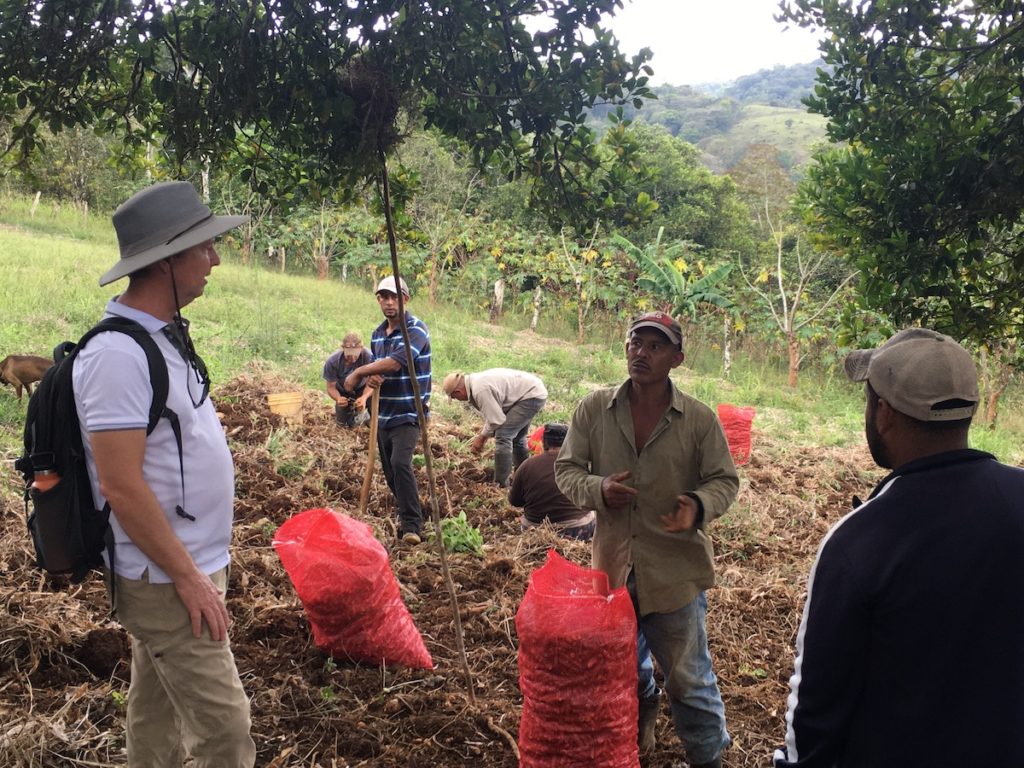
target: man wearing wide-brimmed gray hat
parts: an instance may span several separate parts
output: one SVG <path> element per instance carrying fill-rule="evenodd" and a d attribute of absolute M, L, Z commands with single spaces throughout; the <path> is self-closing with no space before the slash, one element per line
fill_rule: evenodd
<path fill-rule="evenodd" d="M 1024 599 L 1024 470 L 999 463 L 992 455 L 968 448 L 968 430 L 980 399 L 975 365 L 969 353 L 951 337 L 926 328 L 901 330 L 880 348 L 851 352 L 844 366 L 849 379 L 865 383 L 865 433 L 874 462 L 893 471 L 827 533 L 810 573 L 789 698 L 785 747 L 775 753 L 775 767 L 807 766 L 1024 766 Z"/>
<path fill-rule="evenodd" d="M 106 317 L 124 318 L 140 325 L 157 345 L 167 369 L 168 387 L 165 412 L 151 432 L 147 430 L 154 392 L 147 357 L 141 345 L 126 333 L 106 332 L 95 335 L 79 353 L 73 371 L 75 397 L 97 510 L 109 502 L 114 546 L 105 559 L 110 570 L 114 611 L 133 639 L 132 667 L 127 709 L 127 754 L 129 766 L 180 766 L 188 754 L 197 768 L 248 768 L 256 761 L 249 707 L 228 642 L 229 615 L 225 605 L 233 507 L 234 477 L 232 458 L 209 394 L 207 370 L 194 348 L 180 310 L 201 295 L 213 268 L 220 263 L 213 239 L 247 221 L 247 216 L 214 216 L 189 182 L 164 182 L 143 189 L 120 206 L 112 218 L 120 248 L 120 260 L 99 279 L 102 286 L 128 276 L 128 287 L 106 305 Z"/>

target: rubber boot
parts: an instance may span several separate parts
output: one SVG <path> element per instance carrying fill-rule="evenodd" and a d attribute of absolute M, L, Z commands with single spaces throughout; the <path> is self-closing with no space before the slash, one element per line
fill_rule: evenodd
<path fill-rule="evenodd" d="M 711 761 L 699 764 L 692 764 L 690 768 L 722 768 L 722 762 L 721 755 L 720 755 Z"/>
<path fill-rule="evenodd" d="M 653 695 L 639 699 L 638 718 L 638 747 L 641 755 L 648 754 L 654 750 L 656 745 L 656 723 L 661 701 L 661 691 L 657 690 Z"/>

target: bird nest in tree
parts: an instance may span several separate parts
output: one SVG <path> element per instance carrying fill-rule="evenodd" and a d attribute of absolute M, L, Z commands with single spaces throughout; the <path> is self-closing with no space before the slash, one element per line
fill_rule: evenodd
<path fill-rule="evenodd" d="M 382 153 L 386 154 L 402 139 L 398 126 L 398 120 L 402 105 L 402 94 L 395 82 L 393 72 L 365 57 L 354 58 L 338 75 L 338 88 L 353 104 L 351 124 L 346 127 L 347 140 L 343 140 L 338 148 L 351 153 L 356 157 L 376 161 Z M 335 144 L 342 137 L 334 135 Z"/>

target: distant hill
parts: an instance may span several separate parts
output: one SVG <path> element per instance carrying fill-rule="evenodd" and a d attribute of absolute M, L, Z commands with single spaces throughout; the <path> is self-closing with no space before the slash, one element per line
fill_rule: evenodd
<path fill-rule="evenodd" d="M 754 74 L 741 77 L 731 84 L 725 86 L 722 95 L 744 104 L 760 104 L 776 107 L 786 107 L 803 110 L 802 100 L 812 93 L 817 70 L 825 66 L 823 61 L 819 60 L 810 63 L 788 66 L 777 66 L 771 69 L 761 70 Z"/>
<path fill-rule="evenodd" d="M 817 70 L 824 63 L 818 62 L 762 70 L 729 83 L 705 84 L 698 86 L 656 86 L 652 89 L 658 98 L 645 104 L 641 110 L 624 109 L 626 117 L 663 126 L 673 135 L 695 145 L 703 151 L 706 164 L 716 171 L 724 172 L 737 162 L 751 144 L 764 143 L 776 145 L 787 168 L 796 169 L 809 159 L 813 146 L 825 138 L 825 121 L 821 116 L 809 114 L 800 100 L 812 93 Z M 598 107 L 591 114 L 591 119 L 603 123 L 609 109 Z"/>

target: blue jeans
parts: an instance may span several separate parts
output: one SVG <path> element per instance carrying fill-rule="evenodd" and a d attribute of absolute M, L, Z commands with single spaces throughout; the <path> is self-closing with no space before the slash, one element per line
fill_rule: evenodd
<path fill-rule="evenodd" d="M 497 428 L 494 435 L 495 441 L 495 452 L 494 457 L 495 465 L 494 480 L 499 486 L 506 487 L 513 469 L 518 467 L 530 455 L 527 443 L 527 436 L 533 417 L 542 410 L 546 402 L 546 398 L 528 398 L 515 403 L 505 415 L 506 419 L 503 425 Z"/>
<path fill-rule="evenodd" d="M 705 595 L 702 591 L 691 603 L 670 613 L 651 613 L 641 617 L 637 608 L 635 577 L 632 570 L 627 579 L 627 586 L 638 614 L 638 696 L 644 698 L 657 694 L 652 655 L 663 673 L 676 731 L 686 750 L 688 760 L 692 763 L 706 763 L 717 757 L 731 741 L 726 728 L 724 707 L 708 649 L 705 621 L 707 604 Z"/>

